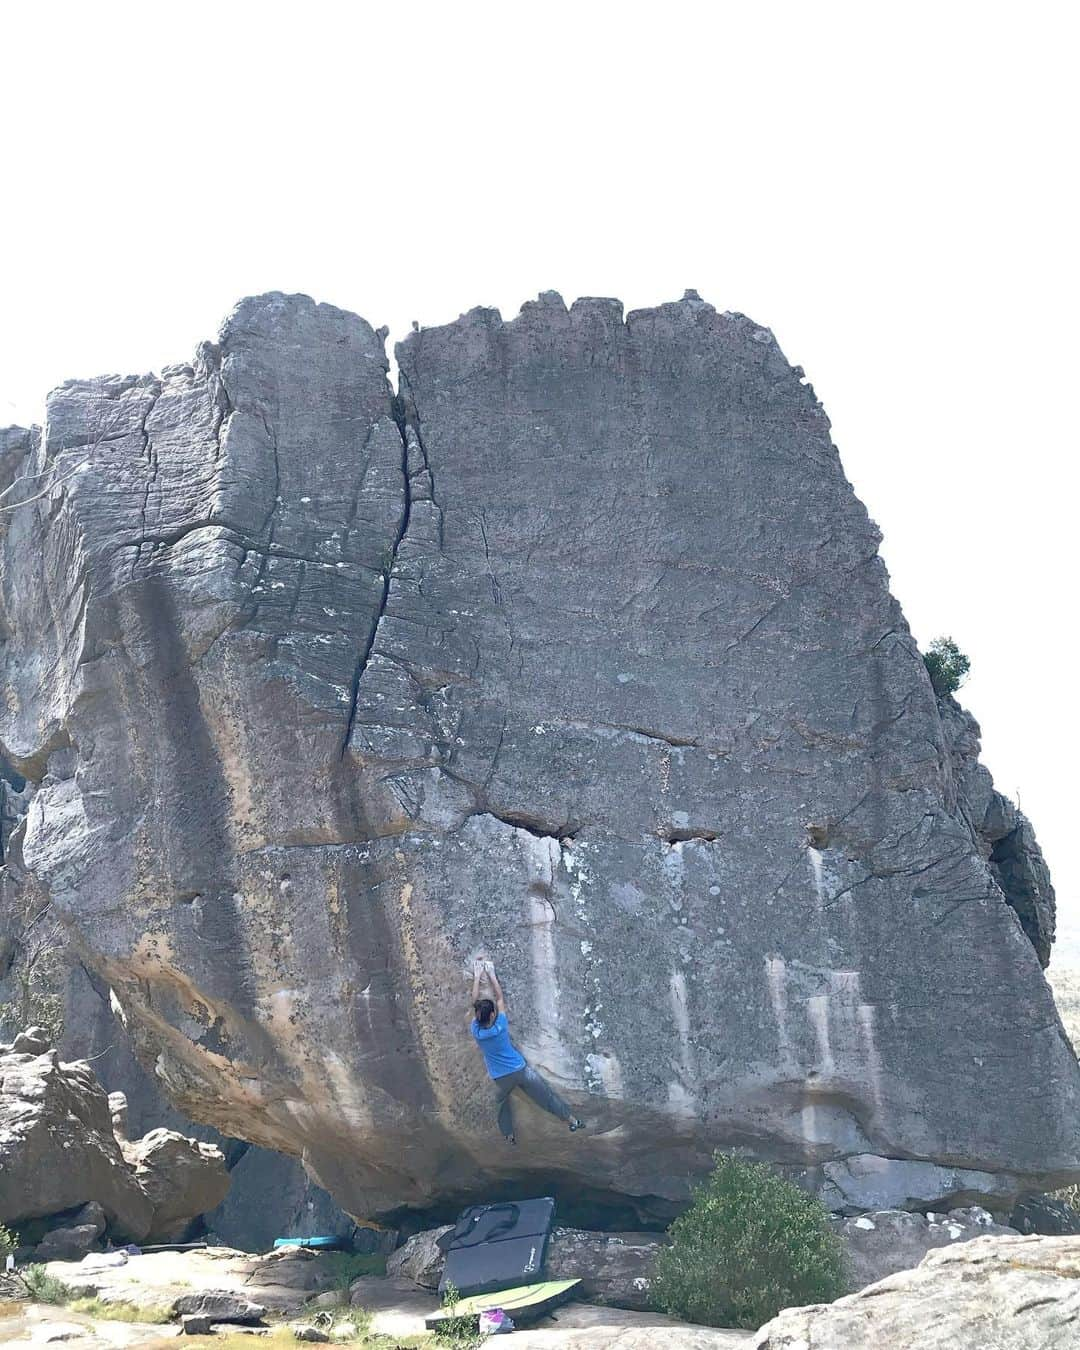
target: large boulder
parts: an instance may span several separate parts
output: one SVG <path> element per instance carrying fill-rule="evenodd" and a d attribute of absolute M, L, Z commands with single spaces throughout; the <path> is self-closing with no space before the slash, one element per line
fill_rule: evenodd
<path fill-rule="evenodd" d="M 400 393 L 389 389 L 382 335 L 360 318 L 304 298 L 272 294 L 241 302 L 214 343 L 158 375 L 71 382 L 52 393 L 44 431 L 10 438 L 10 472 L 39 474 L 41 499 L 5 516 L 0 555 L 0 668 L 10 695 L 0 708 L 0 755 L 31 787 L 21 857 L 170 1099 L 191 1117 L 299 1159 L 349 1214 L 377 1218 L 492 1194 L 551 1190 L 652 1220 L 681 1206 L 718 1146 L 739 1144 L 829 1191 L 870 1158 L 924 1204 L 990 1203 L 1080 1177 L 1080 1076 L 1041 971 L 1053 930 L 1053 892 L 1030 827 L 991 787 L 972 720 L 935 694 L 878 556 L 879 533 L 845 479 L 821 404 L 766 329 L 688 296 L 624 317 L 618 302 L 542 296 L 511 323 L 487 309 L 412 335 L 399 349 Z M 466 970 L 482 948 L 497 956 L 521 1047 L 591 1124 L 575 1137 L 522 1103 L 517 1150 L 499 1147 L 484 1069 L 461 1023 Z"/>
<path fill-rule="evenodd" d="M 127 1165 L 112 1132 L 107 1096 L 87 1063 L 61 1063 L 54 1049 L 38 1053 L 36 1048 L 23 1053 L 0 1046 L 0 1221 L 12 1228 L 96 1201 L 106 1216 L 113 1236 L 138 1241 L 148 1233 L 154 1206 Z"/>
<path fill-rule="evenodd" d="M 150 1244 L 180 1241 L 186 1236 L 194 1220 L 218 1206 L 229 1191 L 230 1179 L 221 1150 L 217 1146 L 184 1136 L 173 1130 L 158 1128 L 139 1139 L 121 1144 L 123 1153 L 139 1184 L 152 1202 L 153 1212 L 146 1240 Z"/>
<path fill-rule="evenodd" d="M 1029 1350 L 1076 1350 L 1080 1325 L 1080 1237 L 986 1236 L 929 1253 L 918 1268 L 898 1273 L 830 1305 L 815 1305 L 784 1310 L 757 1333 L 752 1350 L 891 1350 Z"/>

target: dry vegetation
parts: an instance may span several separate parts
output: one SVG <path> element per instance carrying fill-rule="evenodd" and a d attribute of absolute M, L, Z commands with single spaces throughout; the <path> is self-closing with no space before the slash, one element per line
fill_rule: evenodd
<path fill-rule="evenodd" d="M 1047 974 L 1064 1026 L 1076 1052 L 1080 1055 L 1080 968 L 1068 965 L 1055 967 L 1052 962 Z M 1080 1185 L 1073 1185 L 1054 1193 L 1059 1197 L 1080 1210 Z"/>
<path fill-rule="evenodd" d="M 1058 1008 L 1066 1029 L 1076 1051 L 1080 1055 L 1080 968 L 1073 966 L 1056 967 L 1052 962 L 1047 974 Z"/>

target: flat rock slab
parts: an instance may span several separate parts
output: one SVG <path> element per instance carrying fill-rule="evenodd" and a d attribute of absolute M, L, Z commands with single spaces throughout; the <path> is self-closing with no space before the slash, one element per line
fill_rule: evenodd
<path fill-rule="evenodd" d="M 37 1304 L 24 1304 L 9 1316 L 0 1316 L 0 1344 L 7 1346 L 71 1346 L 81 1350 L 131 1350 L 137 1347 L 156 1346 L 177 1336 L 180 1328 L 174 1326 L 102 1320 L 50 1306 Z"/>
<path fill-rule="evenodd" d="M 328 1288 L 334 1282 L 326 1263 L 316 1254 L 255 1256 L 227 1248 L 209 1248 L 197 1251 L 149 1253 L 130 1258 L 124 1265 L 99 1268 L 93 1263 L 51 1261 L 47 1268 L 49 1273 L 88 1294 L 96 1293 L 108 1301 L 127 1301 L 140 1305 L 165 1306 L 198 1290 L 219 1290 L 243 1297 L 271 1312 L 288 1313 L 299 1310 L 312 1295 Z"/>
<path fill-rule="evenodd" d="M 732 1329 L 721 1329 L 695 1326 L 659 1314 L 573 1303 L 560 1310 L 543 1324 L 514 1333 L 514 1350 L 564 1350 L 644 1350 L 730 1350 L 737 1345 L 747 1350 L 753 1333 Z"/>
<path fill-rule="evenodd" d="M 669 1346 L 673 1350 L 703 1350 L 747 1344 L 749 1332 L 696 1327 L 659 1314 L 596 1306 L 574 1302 L 566 1305 L 536 1326 L 515 1332 L 511 1343 L 516 1350 L 561 1350 L 562 1346 L 580 1350 L 601 1350 L 612 1345 L 624 1350 L 651 1350 Z M 371 1331 L 389 1336 L 420 1335 L 425 1331 L 424 1319 L 439 1306 L 432 1295 L 419 1290 L 409 1280 L 362 1277 L 351 1285 L 352 1303 L 372 1313 Z"/>

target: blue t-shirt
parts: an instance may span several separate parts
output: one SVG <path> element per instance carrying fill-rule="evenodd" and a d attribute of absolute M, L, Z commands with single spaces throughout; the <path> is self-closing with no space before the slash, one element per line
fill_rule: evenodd
<path fill-rule="evenodd" d="M 472 1023 L 471 1030 L 483 1054 L 490 1078 L 497 1079 L 526 1067 L 526 1061 L 510 1040 L 506 1013 L 499 1013 L 493 1023 L 482 1029 L 475 1018 Z"/>

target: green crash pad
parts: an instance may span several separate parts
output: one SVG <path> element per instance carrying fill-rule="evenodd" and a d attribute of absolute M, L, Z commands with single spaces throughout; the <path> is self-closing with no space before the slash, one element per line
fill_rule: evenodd
<path fill-rule="evenodd" d="M 431 1331 L 442 1321 L 451 1316 L 478 1316 L 484 1311 L 497 1308 L 507 1312 L 518 1326 L 537 1320 L 573 1297 L 574 1292 L 581 1283 L 580 1279 L 541 1282 L 459 1299 L 452 1309 L 447 1308 L 426 1318 L 425 1325 Z"/>

